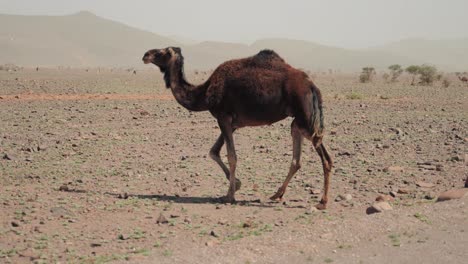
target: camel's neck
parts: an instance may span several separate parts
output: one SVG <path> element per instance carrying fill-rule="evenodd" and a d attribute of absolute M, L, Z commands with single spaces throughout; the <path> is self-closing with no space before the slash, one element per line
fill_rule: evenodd
<path fill-rule="evenodd" d="M 170 64 L 168 69 L 165 70 L 164 75 L 164 79 L 168 88 L 171 88 L 171 90 L 178 103 L 182 105 L 185 108 L 192 111 L 204 111 L 208 110 L 205 98 L 206 87 L 205 85 L 195 86 L 187 82 L 185 78 L 183 67 L 183 59 L 182 57 Z"/>

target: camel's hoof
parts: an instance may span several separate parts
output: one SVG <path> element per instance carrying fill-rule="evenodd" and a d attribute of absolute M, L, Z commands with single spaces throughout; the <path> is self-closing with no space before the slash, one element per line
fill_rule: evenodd
<path fill-rule="evenodd" d="M 222 196 L 224 197 L 220 197 L 219 200 L 221 203 L 228 204 L 235 204 L 236 202 L 235 198 L 234 197 Z"/>
<path fill-rule="evenodd" d="M 241 189 L 241 185 L 242 185 L 240 180 L 237 180 L 236 178 L 236 192 Z"/>
<path fill-rule="evenodd" d="M 276 194 L 271 197 L 270 196 L 270 200 L 278 202 L 282 201 L 284 193 L 278 192 Z"/>
<path fill-rule="evenodd" d="M 318 210 L 325 210 L 326 208 L 326 204 L 322 203 L 320 203 L 315 206 Z"/>

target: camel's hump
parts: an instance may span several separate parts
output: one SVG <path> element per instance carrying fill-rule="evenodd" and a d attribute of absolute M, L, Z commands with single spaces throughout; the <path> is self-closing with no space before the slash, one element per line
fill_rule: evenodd
<path fill-rule="evenodd" d="M 267 49 L 263 49 L 265 50 L 261 50 L 258 54 L 257 53 L 254 57 L 258 59 L 267 59 L 278 58 L 282 60 L 282 59 L 275 51 Z"/>

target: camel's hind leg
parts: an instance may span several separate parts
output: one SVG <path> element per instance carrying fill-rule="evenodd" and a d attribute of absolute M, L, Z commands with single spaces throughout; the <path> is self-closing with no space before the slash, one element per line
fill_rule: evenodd
<path fill-rule="evenodd" d="M 230 174 L 229 170 L 226 166 L 221 159 L 220 155 L 220 151 L 222 147 L 224 144 L 224 138 L 222 134 L 218 137 L 218 138 L 214 145 L 212 147 L 209 153 L 210 157 L 220 166 L 225 174 L 226 177 L 229 181 L 230 177 L 229 174 Z M 236 179 L 236 191 L 238 191 L 241 187 L 241 181 L 238 179 Z"/>
<path fill-rule="evenodd" d="M 283 196 L 290 181 L 296 172 L 300 169 L 301 165 L 300 166 L 301 147 L 303 138 L 295 120 L 292 124 L 291 127 L 291 133 L 293 140 L 293 157 L 287 177 L 282 185 L 278 190 L 275 195 L 274 195 L 269 199 L 274 200 L 281 200 Z"/>
<path fill-rule="evenodd" d="M 322 142 L 322 138 L 320 137 L 318 138 L 313 138 L 312 142 L 313 142 L 315 148 L 321 159 L 323 167 L 324 175 L 324 193 L 319 204 L 315 206 L 317 207 L 316 208 L 321 210 L 326 209 L 328 198 L 330 180 L 330 176 L 333 164 L 333 162 L 326 148 Z"/>

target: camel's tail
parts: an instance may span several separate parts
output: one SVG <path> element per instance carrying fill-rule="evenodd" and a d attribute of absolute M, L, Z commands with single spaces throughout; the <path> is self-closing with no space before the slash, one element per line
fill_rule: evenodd
<path fill-rule="evenodd" d="M 324 126 L 324 121 L 322 105 L 322 98 L 320 90 L 312 83 L 311 87 L 312 95 L 312 109 L 311 113 L 309 127 L 310 125 L 310 132 L 312 135 L 312 137 L 319 137 L 323 136 Z"/>

